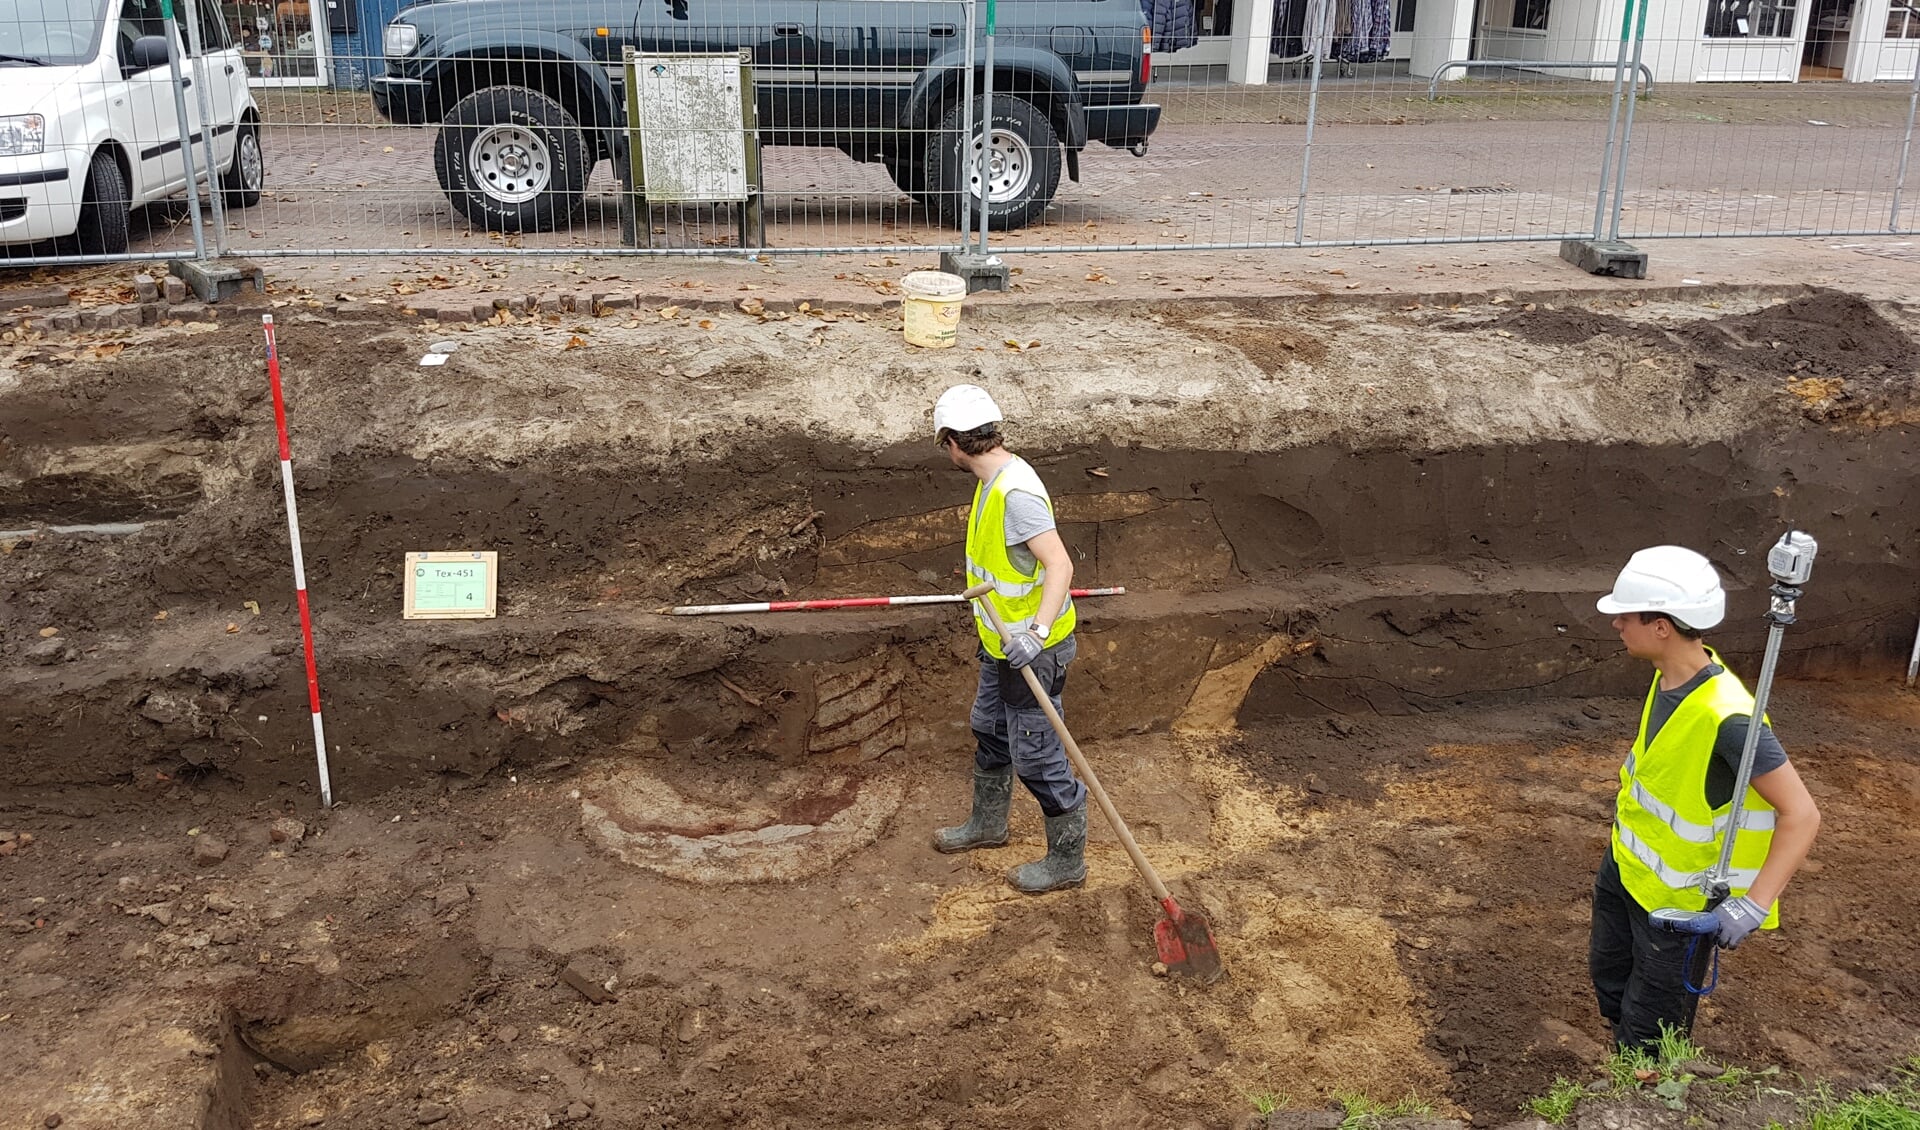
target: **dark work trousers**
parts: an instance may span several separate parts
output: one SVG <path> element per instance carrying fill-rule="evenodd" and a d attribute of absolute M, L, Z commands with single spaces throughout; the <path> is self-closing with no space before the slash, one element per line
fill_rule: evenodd
<path fill-rule="evenodd" d="M 1086 789 L 1073 771 L 1062 744 L 1020 671 L 979 649 L 980 671 L 977 695 L 970 714 L 970 725 L 977 739 L 976 764 L 981 771 L 995 772 L 1010 765 L 1050 818 L 1074 811 L 1084 803 Z M 1066 682 L 1067 668 L 1077 652 L 1077 636 L 1073 635 L 1044 651 L 1030 666 L 1058 712 Z"/>
<path fill-rule="evenodd" d="M 1590 973 L 1601 1014 L 1611 1025 L 1616 1046 L 1650 1046 L 1659 1036 L 1662 1023 L 1683 1034 L 1690 1032 L 1699 998 L 1685 987 L 1687 976 L 1698 987 L 1709 975 L 1713 947 L 1704 939 L 1697 945 L 1691 970 L 1685 965 L 1690 936 L 1653 927 L 1649 915 L 1624 886 L 1610 846 L 1594 883 L 1589 958 Z"/>

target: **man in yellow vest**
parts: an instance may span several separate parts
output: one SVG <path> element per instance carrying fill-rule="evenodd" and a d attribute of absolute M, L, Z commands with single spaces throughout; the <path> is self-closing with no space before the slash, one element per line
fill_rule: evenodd
<path fill-rule="evenodd" d="M 934 409 L 935 438 L 954 466 L 976 477 L 965 542 L 968 586 L 990 582 L 995 588 L 989 595 L 1010 633 L 1004 644 L 988 620 L 974 609 L 981 669 L 969 723 L 976 739 L 973 804 L 970 818 L 962 825 L 937 829 L 932 840 L 937 851 L 951 853 L 1006 844 L 1013 775 L 1038 799 L 1045 819 L 1047 853 L 1043 859 L 1016 867 L 1007 875 L 1012 887 L 1029 894 L 1077 886 L 1085 880 L 1086 789 L 1074 773 L 1060 741 L 1019 670 L 1032 669 L 1057 711 L 1077 644 L 1074 634 L 1077 616 L 1070 594 L 1073 564 L 1057 529 L 1049 494 L 1032 466 L 1004 448 L 999 428 L 1004 416 L 987 392 L 975 385 L 958 385 L 941 394 Z"/>
<path fill-rule="evenodd" d="M 1665 908 L 1711 912 L 1717 920 L 1717 945 L 1730 949 L 1756 929 L 1778 925 L 1777 899 L 1808 853 L 1821 821 L 1818 808 L 1764 718 L 1732 860 L 1729 897 L 1711 906 L 1700 878 L 1719 859 L 1731 812 L 1733 791 L 1754 705 L 1753 697 L 1700 635 L 1724 619 L 1725 593 L 1709 559 L 1681 546 L 1658 546 L 1634 553 L 1610 594 L 1597 601 L 1631 656 L 1655 667 L 1635 742 L 1620 773 L 1610 850 L 1594 886 L 1589 962 L 1599 1006 L 1619 1046 L 1646 1046 L 1659 1038 L 1661 1025 L 1689 1033 L 1694 1015 L 1709 945 L 1697 945 L 1692 966 L 1687 963 L 1689 935 L 1655 928 L 1648 913 Z"/>

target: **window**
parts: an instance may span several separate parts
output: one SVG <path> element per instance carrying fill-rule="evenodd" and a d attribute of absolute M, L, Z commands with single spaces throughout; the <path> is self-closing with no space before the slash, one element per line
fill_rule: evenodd
<path fill-rule="evenodd" d="M 1400 33 L 1412 32 L 1415 26 L 1416 10 L 1416 0 L 1399 0 L 1395 12 L 1394 31 Z"/>
<path fill-rule="evenodd" d="M 224 20 L 220 12 L 218 0 L 193 0 L 196 11 L 199 47 L 204 52 L 216 52 L 226 49 L 230 44 Z"/>
<path fill-rule="evenodd" d="M 120 60 L 123 66 L 129 65 L 132 57 L 132 47 L 137 39 L 152 36 L 165 36 L 167 32 L 166 22 L 162 15 L 159 0 L 124 0 L 121 7 L 117 37 Z"/>
<path fill-rule="evenodd" d="M 1548 28 L 1550 0 L 1514 0 L 1510 27 L 1518 29 L 1544 31 Z"/>
<path fill-rule="evenodd" d="M 1704 32 L 1708 38 L 1789 38 L 1793 37 L 1796 11 L 1795 0 L 1709 0 Z"/>
<path fill-rule="evenodd" d="M 104 10 L 99 0 L 0 0 L 0 54 L 39 61 L 56 66 L 80 64 L 92 59 L 97 49 Z"/>
<path fill-rule="evenodd" d="M 231 39 L 239 44 L 249 75 L 255 78 L 311 78 L 318 74 L 316 51 L 316 30 L 313 25 L 309 0 L 228 0 L 223 6 L 223 17 L 233 32 Z M 317 33 L 326 35 L 324 18 Z M 200 0 L 210 4 L 217 0 Z"/>
<path fill-rule="evenodd" d="M 1885 35 L 1887 39 L 1920 39 L 1920 4 L 1912 3 L 1902 3 L 1897 1 L 1890 7 Z"/>

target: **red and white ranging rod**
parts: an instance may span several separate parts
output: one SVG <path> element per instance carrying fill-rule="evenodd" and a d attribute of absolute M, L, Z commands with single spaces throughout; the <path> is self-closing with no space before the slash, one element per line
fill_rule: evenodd
<path fill-rule="evenodd" d="M 957 594 L 890 596 L 683 606 L 660 608 L 657 613 L 682 616 L 820 610 L 956 603 L 965 603 L 965 597 Z M 1070 595 L 1075 598 L 1125 595 L 1125 587 L 1070 589 Z"/>
<path fill-rule="evenodd" d="M 262 316 L 268 372 L 272 391 L 282 483 L 289 529 L 295 588 L 304 647 L 306 675 L 322 804 L 329 809 L 332 805 L 330 775 L 325 742 L 312 627 L 293 481 L 290 446 L 273 319 L 271 314 Z"/>

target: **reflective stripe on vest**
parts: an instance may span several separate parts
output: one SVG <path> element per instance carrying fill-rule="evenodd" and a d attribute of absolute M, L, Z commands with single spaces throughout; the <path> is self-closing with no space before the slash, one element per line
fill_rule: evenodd
<path fill-rule="evenodd" d="M 1007 493 L 1018 490 L 1037 496 L 1052 510 L 1051 498 L 1032 466 L 1015 456 L 989 482 L 977 484 L 968 519 L 966 546 L 966 573 L 971 584 L 990 583 L 995 587 L 988 597 L 1008 626 L 1033 621 L 1043 601 L 1045 566 L 1036 560 L 1031 574 L 1016 567 L 1005 543 L 1005 506 Z M 1077 612 L 1070 597 L 1065 600 L 1050 629 L 1045 646 L 1053 646 L 1070 636 L 1077 622 Z M 977 606 L 972 609 L 980 642 L 989 655 L 997 659 L 1006 657 L 999 637 Z"/>
<path fill-rule="evenodd" d="M 1730 717 L 1751 715 L 1754 700 L 1715 652 L 1708 654 L 1723 670 L 1688 693 L 1649 744 L 1647 732 L 1661 677 L 1657 671 L 1647 696 L 1633 749 L 1621 769 L 1612 844 L 1624 887 L 1644 909 L 1704 910 L 1707 901 L 1699 882 L 1718 860 L 1723 835 L 1729 826 L 1731 803 L 1710 808 L 1705 789 L 1721 724 Z M 1745 798 L 1728 881 L 1733 894 L 1745 894 L 1765 862 L 1776 822 L 1775 810 L 1750 786 Z M 1777 908 L 1771 908 L 1766 925 L 1777 926 Z"/>
<path fill-rule="evenodd" d="M 1633 857 L 1636 862 L 1656 874 L 1668 887 L 1697 889 L 1705 871 L 1685 873 L 1669 868 L 1654 850 L 1624 828 L 1616 825 L 1614 830 L 1616 843 Z M 1750 886 L 1758 878 L 1757 869 L 1731 869 L 1729 884 L 1738 892 Z"/>

